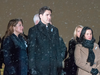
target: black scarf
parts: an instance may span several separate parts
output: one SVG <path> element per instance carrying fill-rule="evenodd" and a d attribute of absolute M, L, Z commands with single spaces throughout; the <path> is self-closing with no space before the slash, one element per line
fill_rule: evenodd
<path fill-rule="evenodd" d="M 94 38 L 91 40 L 83 40 L 82 45 L 83 46 L 89 49 L 89 54 L 88 55 L 87 62 L 90 62 L 90 66 L 92 66 L 94 63 L 95 55 L 93 51 L 93 50 L 95 39 Z"/>
<path fill-rule="evenodd" d="M 76 37 L 77 43 L 77 44 L 80 43 L 80 38 Z"/>

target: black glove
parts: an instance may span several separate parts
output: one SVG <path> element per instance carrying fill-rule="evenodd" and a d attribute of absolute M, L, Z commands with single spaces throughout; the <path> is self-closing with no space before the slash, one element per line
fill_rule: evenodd
<path fill-rule="evenodd" d="M 92 75 L 97 75 L 98 73 L 98 69 L 91 68 L 93 69 L 91 71 Z"/>

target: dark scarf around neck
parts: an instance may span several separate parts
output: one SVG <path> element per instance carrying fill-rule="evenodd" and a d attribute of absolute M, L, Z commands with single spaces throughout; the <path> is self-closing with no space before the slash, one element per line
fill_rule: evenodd
<path fill-rule="evenodd" d="M 77 44 L 78 43 L 80 43 L 80 38 L 76 37 Z"/>
<path fill-rule="evenodd" d="M 89 49 L 89 54 L 88 55 L 87 62 L 90 62 L 90 66 L 92 66 L 94 63 L 95 55 L 93 51 L 93 50 L 95 39 L 94 38 L 91 40 L 86 40 L 84 39 L 82 43 L 82 47 L 83 45 L 84 47 Z"/>

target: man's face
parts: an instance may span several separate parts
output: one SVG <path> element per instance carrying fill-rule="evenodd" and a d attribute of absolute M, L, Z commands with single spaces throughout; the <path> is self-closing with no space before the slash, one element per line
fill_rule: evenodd
<path fill-rule="evenodd" d="M 51 22 L 51 11 L 50 10 L 46 10 L 43 14 L 40 14 L 40 16 L 42 23 L 46 24 L 46 25 Z"/>

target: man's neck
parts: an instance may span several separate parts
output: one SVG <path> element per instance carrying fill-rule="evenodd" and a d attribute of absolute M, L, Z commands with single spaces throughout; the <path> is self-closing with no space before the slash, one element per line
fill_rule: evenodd
<path fill-rule="evenodd" d="M 46 25 L 47 28 L 48 26 L 48 24 L 44 24 Z"/>
<path fill-rule="evenodd" d="M 41 22 L 47 26 L 45 27 L 48 27 L 48 23 L 45 24 L 42 20 Z"/>
<path fill-rule="evenodd" d="M 48 25 L 45 26 L 48 27 Z"/>

